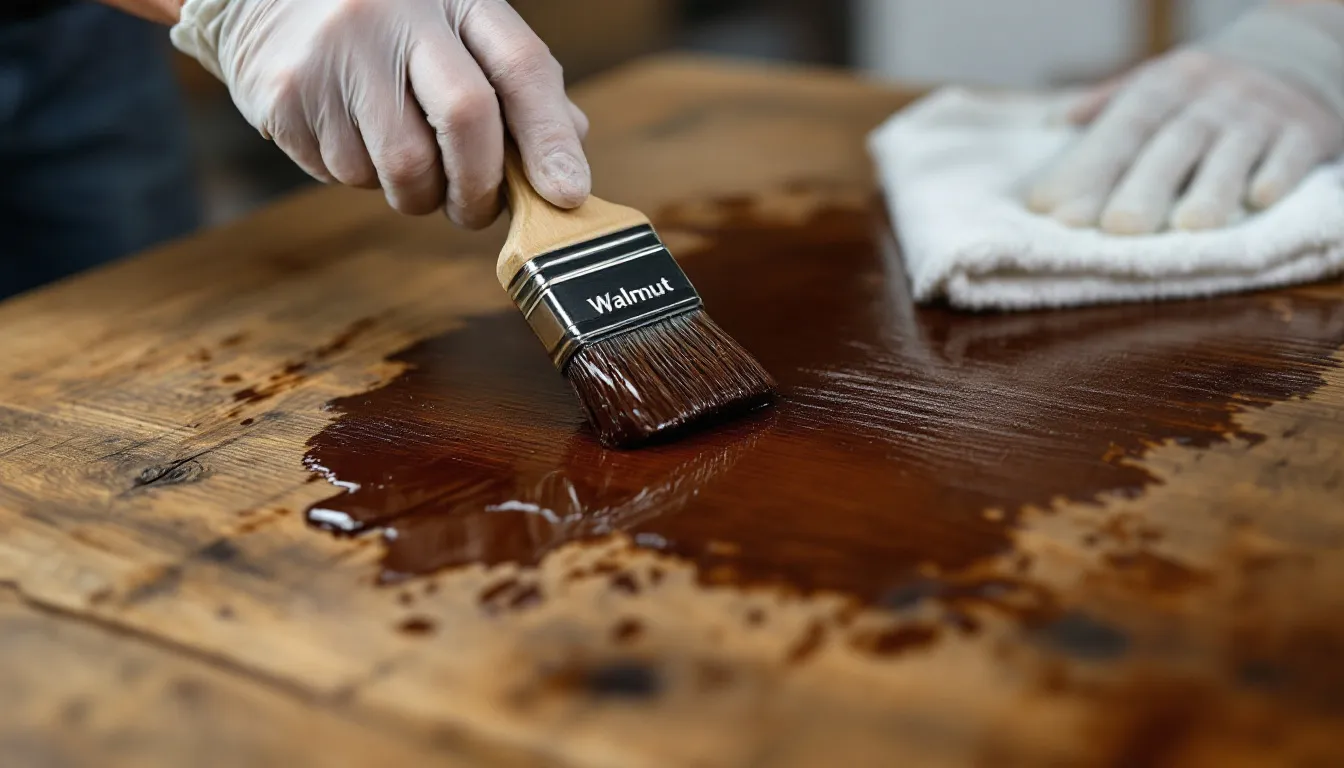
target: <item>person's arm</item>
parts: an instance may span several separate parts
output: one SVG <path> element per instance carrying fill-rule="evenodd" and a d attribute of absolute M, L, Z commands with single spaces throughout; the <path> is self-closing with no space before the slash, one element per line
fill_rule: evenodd
<path fill-rule="evenodd" d="M 103 4 L 161 24 L 169 25 L 177 23 L 179 19 L 183 0 L 98 0 Z"/>

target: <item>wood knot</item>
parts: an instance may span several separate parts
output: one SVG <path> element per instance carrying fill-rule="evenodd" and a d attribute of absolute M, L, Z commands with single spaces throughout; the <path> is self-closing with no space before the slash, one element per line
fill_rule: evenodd
<path fill-rule="evenodd" d="M 133 480 L 133 488 L 139 488 L 152 485 L 157 486 L 168 486 L 196 482 L 204 478 L 207 474 L 207 468 L 196 459 L 186 459 L 165 464 L 157 465 L 146 468 Z"/>

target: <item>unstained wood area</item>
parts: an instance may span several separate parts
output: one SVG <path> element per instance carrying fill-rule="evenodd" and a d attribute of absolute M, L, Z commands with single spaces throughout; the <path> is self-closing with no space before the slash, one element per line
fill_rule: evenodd
<path fill-rule="evenodd" d="M 326 188 L 291 199 L 240 222 L 0 305 L 0 763 L 27 766 L 499 765 L 503 766 L 1334 765 L 1344 763 L 1344 289 L 1339 282 L 1216 300 L 1011 315 L 972 315 L 911 305 L 864 148 L 865 134 L 914 95 L 833 73 L 665 57 L 626 67 L 579 90 L 600 196 L 647 211 L 720 322 L 781 380 L 776 407 L 675 444 L 633 453 L 604 452 L 493 275 L 505 225 L 476 234 L 390 212 L 377 194 Z M 308 517 L 362 534 L 337 536 L 309 524 Z"/>

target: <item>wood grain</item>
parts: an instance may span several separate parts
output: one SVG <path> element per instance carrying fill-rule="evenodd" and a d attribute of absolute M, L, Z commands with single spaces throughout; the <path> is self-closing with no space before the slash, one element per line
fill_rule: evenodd
<path fill-rule="evenodd" d="M 197 656 L 83 617 L 33 608 L 8 589 L 0 594 L 0 627 L 10 662 L 0 666 L 0 690 L 4 691 L 7 718 L 0 725 L 0 746 L 7 765 L 65 766 L 218 765 L 290 766 L 314 762 L 314 753 L 321 752 L 324 766 L 362 766 L 390 760 L 400 764 L 456 764 L 442 750 L 331 712 L 299 690 L 255 679 L 226 661 Z"/>
<path fill-rule="evenodd" d="M 790 402 L 825 406 L 813 416 L 782 409 L 780 419 L 643 457 L 592 453 L 572 411 L 550 410 L 550 379 L 508 378 L 518 360 L 552 374 L 494 278 L 505 225 L 468 235 L 435 218 L 400 219 L 375 194 L 325 189 L 292 199 L 235 225 L 0 304 L 0 624 L 0 681 L 14 694 L 0 738 L 31 763 L 175 765 L 206 748 L 218 765 L 368 763 L 375 754 L 395 763 L 607 766 L 720 765 L 1243 765 L 1339 763 L 1344 596 L 1344 384 L 1339 283 L 1205 303 L 975 318 L 909 306 L 885 252 L 863 136 L 913 95 L 832 73 L 661 58 L 620 70 L 575 94 L 594 122 L 590 143 L 598 194 L 648 212 L 721 321 L 791 382 Z M 350 424 L 346 447 L 389 458 L 468 428 L 482 457 L 504 456 L 514 435 L 518 467 L 582 472 L 622 522 L 616 535 L 562 537 L 537 561 L 467 559 L 379 587 L 389 551 L 378 534 L 342 539 L 306 527 L 301 514 L 339 491 L 304 468 L 309 442 Z M 407 433 L 409 406 L 373 423 L 355 408 L 416 390 L 414 364 L 450 385 L 461 361 L 485 366 L 469 400 L 421 421 L 440 432 Z M 745 269 L 774 311 L 734 315 L 728 305 Z M 759 542 L 726 539 L 735 504 L 759 519 Z M 795 503 L 754 508 L 735 489 L 776 486 Z M 815 323 L 790 323 L 795 344 L 766 344 L 781 316 L 796 317 L 815 307 Z M 690 544 L 661 550 L 635 538 L 660 527 Z M 856 521 L 825 541 L 810 536 L 827 518 Z M 501 404 L 518 407 L 509 430 L 491 431 Z M 649 518 L 646 499 L 689 512 Z M 873 583 L 849 565 L 887 563 Z M 829 547 L 848 556 L 805 568 Z M 121 679 L 126 664 L 144 667 L 142 682 Z M 783 459 L 811 446 L 808 463 Z"/>

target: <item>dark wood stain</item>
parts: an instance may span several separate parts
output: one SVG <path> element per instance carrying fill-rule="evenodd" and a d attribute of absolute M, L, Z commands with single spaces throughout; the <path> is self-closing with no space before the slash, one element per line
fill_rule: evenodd
<path fill-rule="evenodd" d="M 124 605 L 134 605 L 175 593 L 182 583 L 183 577 L 183 568 L 179 565 L 173 564 L 156 569 L 151 575 L 128 591 L 122 601 Z"/>
<path fill-rule="evenodd" d="M 1121 630 L 1091 615 L 1075 611 L 1069 611 L 1055 617 L 1033 630 L 1033 637 L 1053 649 L 1074 657 L 1096 661 L 1117 659 L 1130 649 L 1130 638 Z"/>
<path fill-rule="evenodd" d="M 538 585 L 532 584 L 523 587 L 514 593 L 512 597 L 508 602 L 509 609 L 518 610 L 534 606 L 540 604 L 544 599 L 544 594 Z"/>
<path fill-rule="evenodd" d="M 253 403 L 263 401 L 271 396 L 272 392 L 263 392 L 254 387 L 247 387 L 233 393 L 233 398 L 235 402 L 240 402 Z"/>
<path fill-rule="evenodd" d="M 74 699 L 62 705 L 59 716 L 60 722 L 68 727 L 77 729 L 84 725 L 92 708 L 91 702 L 83 699 Z"/>
<path fill-rule="evenodd" d="M 1203 680 L 1185 677 L 1165 670 L 1160 676 L 1139 677 L 1113 694 L 1116 705 L 1105 710 L 1110 714 L 1097 728 L 1093 740 L 1101 747 L 1096 754 L 1106 757 L 1102 765 L 1124 768 L 1131 766 L 1173 766 L 1185 764 L 1183 751 L 1204 732 L 1223 724 L 1218 722 L 1220 706 L 1213 687 Z"/>
<path fill-rule="evenodd" d="M 651 698 L 660 694 L 664 686 L 664 680 L 657 669 L 640 660 L 616 660 L 591 664 L 571 663 L 546 673 L 543 681 L 547 689 L 563 694 L 585 693 L 595 698 L 635 699 Z"/>
<path fill-rule="evenodd" d="M 232 563 L 240 558 L 241 552 L 235 544 L 227 539 L 218 539 L 195 553 L 194 557 L 198 559 L 223 564 Z"/>
<path fill-rule="evenodd" d="M 1139 551 L 1111 553 L 1105 557 L 1108 564 L 1137 587 L 1156 592 L 1181 592 L 1208 582 L 1208 575 L 1176 561 L 1151 552 Z"/>
<path fill-rule="evenodd" d="M 818 621 L 814 621 L 809 624 L 804 632 L 794 643 L 786 654 L 786 661 L 791 664 L 802 664 L 811 658 L 825 643 L 827 632 L 825 625 Z"/>
<path fill-rule="evenodd" d="M 628 595 L 635 595 L 639 593 L 640 589 L 638 584 L 630 573 L 618 573 L 611 578 L 610 585 L 613 590 Z"/>
<path fill-rule="evenodd" d="M 1344 666 L 1338 662 L 1344 655 L 1344 632 L 1340 628 L 1338 612 L 1301 616 L 1289 621 L 1276 624 L 1257 620 L 1263 613 L 1263 608 L 1250 607 L 1246 614 L 1239 616 L 1228 665 L 1234 677 L 1244 685 L 1295 702 L 1302 710 L 1328 713 L 1332 718 L 1344 718 Z"/>
<path fill-rule="evenodd" d="M 483 604 L 492 604 L 505 594 L 518 588 L 518 580 L 510 578 L 489 586 L 480 594 L 479 601 Z"/>
<path fill-rule="evenodd" d="M 414 616 L 401 621 L 397 626 L 397 630 L 401 633 L 410 636 L 420 637 L 429 635 L 434 633 L 436 629 L 436 625 L 433 620 L 422 616 Z"/>
<path fill-rule="evenodd" d="M 249 404 L 261 402 L 293 389 L 309 377 L 298 372 L 290 372 L 290 368 L 301 372 L 303 367 L 295 368 L 291 365 L 286 367 L 285 372 L 271 375 L 267 384 L 245 388 L 234 393 L 232 398 L 236 401 Z"/>
<path fill-rule="evenodd" d="M 612 640 L 619 644 L 626 644 L 634 641 L 643 635 L 644 629 L 643 625 L 639 620 L 628 618 L 622 620 L 615 625 L 612 630 Z"/>
<path fill-rule="evenodd" d="M 376 325 L 376 318 L 363 318 L 353 322 L 329 342 L 317 348 L 313 355 L 313 359 L 320 361 L 347 349 L 359 336 Z M 301 362 L 290 365 L 291 367 L 298 366 L 295 370 L 302 369 L 307 364 Z"/>
<path fill-rule="evenodd" d="M 503 610 L 518 610 L 538 605 L 545 599 L 544 593 L 538 584 L 513 578 L 508 578 L 486 587 L 478 596 L 478 602 L 488 612 L 497 612 Z"/>
<path fill-rule="evenodd" d="M 781 400 L 773 409 L 673 443 L 625 453 L 600 448 L 572 395 L 516 312 L 477 317 L 459 330 L 416 344 L 393 357 L 409 369 L 386 386 L 332 404 L 342 415 L 309 443 L 307 465 L 344 489 L 308 511 L 312 524 L 345 534 L 384 529 L 386 582 L 473 563 L 533 565 L 560 546 L 621 531 L 636 545 L 692 561 L 706 583 L 772 584 L 800 591 L 827 589 L 890 607 L 953 594 L 946 585 L 919 583 L 921 571 L 948 573 L 1009 550 L 1009 532 L 1024 505 L 1048 506 L 1055 498 L 1088 501 L 1103 493 L 1141 494 L 1154 479 L 1131 460 L 1166 439 L 1201 447 L 1234 437 L 1257 439 L 1234 426 L 1236 413 L 1315 391 L 1344 337 L 1344 306 L 1305 294 L 1244 295 L 1213 300 L 1004 315 L 914 307 L 884 221 L 871 212 L 833 207 L 793 226 L 756 220 L 748 200 L 726 202 L 716 223 L 675 208 L 660 217 L 659 228 L 700 234 L 713 244 L 682 261 L 715 320 L 749 349 L 780 382 Z M 1026 594 L 1038 607 L 1050 601 L 1011 584 L 995 599 L 984 586 L 972 603 Z M 1170 588 L 1171 569 L 1155 574 L 1154 589 Z"/>
<path fill-rule="evenodd" d="M 362 334 L 376 325 L 376 318 L 364 318 L 354 322 L 329 341 L 317 347 L 303 359 L 287 362 L 282 369 L 270 375 L 266 384 L 246 387 L 233 393 L 233 401 L 248 404 L 259 403 L 291 390 L 309 379 L 311 366 L 344 351 Z M 237 375 L 224 376 L 224 383 L 234 383 L 241 380 Z"/>
<path fill-rule="evenodd" d="M 199 680 L 192 678 L 181 678 L 173 681 L 170 687 L 172 694 L 184 705 L 188 707 L 197 707 L 203 704 L 208 694 L 208 690 L 206 684 Z"/>
<path fill-rule="evenodd" d="M 916 624 L 891 627 L 883 630 L 859 633 L 851 639 L 851 645 L 857 649 L 873 655 L 884 656 L 892 656 L 914 649 L 929 646 L 937 639 L 939 632 L 938 627 Z"/>
<path fill-rule="evenodd" d="M 696 665 L 696 679 L 699 690 L 707 692 L 718 691 L 728 687 L 732 684 L 735 677 L 733 669 L 725 664 L 710 660 L 705 660 Z"/>
<path fill-rule="evenodd" d="M 947 612 L 943 619 L 948 625 L 958 631 L 960 634 L 968 636 L 978 633 L 981 625 L 979 621 L 969 614 L 959 611 L 953 610 Z"/>

